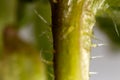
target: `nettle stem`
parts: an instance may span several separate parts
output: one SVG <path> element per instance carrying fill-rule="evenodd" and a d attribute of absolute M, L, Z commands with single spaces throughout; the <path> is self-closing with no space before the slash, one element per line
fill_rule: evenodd
<path fill-rule="evenodd" d="M 89 65 L 90 55 L 91 43 L 92 29 L 95 22 L 94 17 L 95 14 L 97 9 L 103 4 L 104 0 L 55 0 L 53 1 L 51 0 L 52 14 L 52 28 L 53 36 L 54 52 L 55 50 L 54 57 L 54 64 L 55 80 L 89 80 Z"/>

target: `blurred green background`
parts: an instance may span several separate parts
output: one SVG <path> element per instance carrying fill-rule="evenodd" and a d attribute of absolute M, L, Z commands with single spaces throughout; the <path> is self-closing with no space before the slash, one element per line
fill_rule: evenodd
<path fill-rule="evenodd" d="M 53 55 L 52 56 L 53 51 L 52 40 L 51 26 L 46 24 L 39 16 L 40 15 L 45 18 L 45 20 L 49 23 L 47 24 L 51 24 L 51 12 L 50 5 L 48 1 L 49 0 L 0 0 L 0 54 L 2 54 L 3 50 L 3 45 L 4 47 L 3 40 L 3 31 L 6 25 L 13 24 L 17 25 L 16 28 L 18 31 L 19 37 L 26 42 L 26 43 L 31 45 L 38 50 L 41 54 L 43 60 L 47 67 L 47 73 L 49 80 L 53 80 L 54 76 L 53 75 L 52 61 Z M 37 14 L 35 12 L 36 10 Z"/>

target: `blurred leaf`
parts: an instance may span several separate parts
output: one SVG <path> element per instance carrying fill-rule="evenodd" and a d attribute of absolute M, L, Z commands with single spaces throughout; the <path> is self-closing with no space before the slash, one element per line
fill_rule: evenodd
<path fill-rule="evenodd" d="M 5 24 L 14 23 L 16 22 L 16 16 L 17 2 L 19 1 L 15 0 L 9 0 L 9 2 L 5 0 L 0 0 L 0 55 L 2 53 L 3 45 L 3 41 L 2 36 L 3 38 L 2 34 L 3 30 Z"/>
<path fill-rule="evenodd" d="M 3 32 L 3 42 L 4 46 L 3 51 L 4 49 L 2 56 L 1 55 L 0 65 L 1 69 L 0 67 L 0 79 L 5 80 L 14 80 L 12 79 L 18 80 L 16 79 L 23 80 L 46 80 L 46 73 L 45 66 L 42 61 L 40 57 L 40 53 L 37 49 L 36 50 L 34 46 L 25 42 L 20 39 L 18 35 L 18 31 L 16 30 L 14 25 L 8 25 L 6 26 L 5 27 L 5 28 Z M 3 66 L 5 67 L 2 67 Z"/>
<path fill-rule="evenodd" d="M 12 45 L 17 46 L 18 42 L 22 50 L 18 50 L 14 52 L 11 56 L 5 59 L 7 64 L 9 61 L 12 63 L 7 65 L 8 67 L 4 69 L 9 69 L 9 67 L 16 67 L 14 66 L 9 66 L 11 65 L 18 64 L 22 66 L 25 67 L 23 62 L 19 64 L 19 61 L 25 61 L 23 60 L 28 59 L 31 63 L 33 59 L 31 59 L 32 57 L 35 58 L 34 56 L 35 54 L 31 57 L 27 57 L 30 55 L 25 55 L 23 54 L 33 53 L 37 53 L 36 57 L 37 56 L 40 60 L 39 56 L 41 51 L 42 57 L 43 59 L 48 61 L 52 61 L 52 35 L 50 29 L 51 28 L 47 26 L 49 25 L 44 24 L 42 20 L 34 13 L 34 10 L 37 10 L 50 24 L 50 6 L 48 0 L 15 0 L 10 0 L 10 2 L 7 2 L 3 0 L 1 0 L 0 3 L 1 4 L 0 7 L 1 12 L 0 15 L 0 31 L 1 29 L 0 44 L 4 43 L 3 42 L 2 35 L 3 29 L 5 24 L 15 24 L 19 25 L 15 28 L 20 29 L 26 27 L 31 27 L 32 24 L 33 31 L 30 32 L 33 33 L 35 38 L 35 45 L 31 45 L 31 43 L 26 43 L 30 45 L 27 45 L 23 44 L 18 41 L 17 41 L 13 39 L 11 43 L 10 41 L 10 45 Z M 48 67 L 48 73 L 47 73 L 50 80 L 51 80 L 54 78 L 49 75 L 53 74 L 53 70 L 52 65 L 46 64 Z M 4 51 L 8 51 L 3 53 L 3 54 L 8 52 L 9 53 L 11 54 L 8 49 L 4 48 Z M 12 61 L 13 57 L 18 58 Z M 45 35 L 42 35 L 43 32 L 46 32 Z M 14 70 L 11 70 L 12 72 L 14 74 Z M 19 59 L 22 57 L 22 60 Z M 1 50 L 3 49 L 1 48 L 0 48 Z M 21 55 L 18 54 L 21 53 Z M 24 76 L 24 74 L 21 75 Z M 18 47 L 13 47 L 16 48 Z M 32 77 L 31 79 L 33 80 Z M 36 48 L 35 46 L 36 44 Z M 4 61 L 3 59 L 2 61 Z M 27 63 L 26 61 L 25 63 Z M 41 35 L 43 36 L 40 36 Z M 30 48 L 31 47 L 33 48 Z M 34 64 L 34 61 L 33 62 Z M 41 62 L 40 63 L 41 65 Z"/>
<path fill-rule="evenodd" d="M 101 30 L 105 32 L 105 33 L 109 38 L 112 44 L 119 46 L 120 46 L 120 0 L 106 0 L 106 4 L 105 4 L 103 9 L 99 10 L 96 16 L 97 25 Z"/>

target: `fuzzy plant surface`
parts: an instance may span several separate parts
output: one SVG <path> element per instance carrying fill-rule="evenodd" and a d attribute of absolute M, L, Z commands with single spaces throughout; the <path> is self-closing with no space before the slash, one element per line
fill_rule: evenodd
<path fill-rule="evenodd" d="M 54 52 L 55 50 L 54 57 L 54 66 L 55 80 L 89 80 L 89 65 L 90 57 L 91 41 L 91 37 L 93 36 L 92 31 L 93 26 L 95 23 L 95 16 L 98 9 L 102 8 L 102 4 L 103 5 L 105 0 L 51 0 L 52 16 L 52 26 L 53 38 Z"/>
<path fill-rule="evenodd" d="M 46 11 L 50 8 L 45 9 L 43 9 L 50 6 L 45 6 L 46 0 L 39 0 L 45 4 L 40 4 L 39 5 L 38 0 L 11 0 L 11 5 L 7 5 L 6 1 L 2 0 L 0 1 L 1 5 L 0 10 L 4 8 L 5 12 L 4 11 L 0 13 L 0 23 L 2 23 L 2 25 L 6 23 L 15 23 L 19 25 L 19 26 L 30 23 L 34 24 L 35 33 L 38 49 L 42 49 L 40 51 L 34 48 L 34 46 L 30 45 L 18 38 L 16 34 L 16 30 L 13 27 L 3 30 L 3 27 L 0 27 L 0 40 L 2 35 L 3 43 L 0 42 L 0 50 L 2 50 L 3 51 L 0 57 L 1 57 L 0 66 L 0 80 L 47 80 L 48 75 L 46 78 L 46 73 L 52 76 L 52 78 L 48 78 L 48 80 L 89 80 L 90 74 L 89 75 L 90 53 L 92 45 L 95 46 L 98 46 L 91 43 L 91 39 L 94 35 L 92 30 L 96 20 L 101 24 L 99 18 L 104 17 L 103 11 L 111 16 L 113 14 L 116 16 L 119 11 L 120 4 L 119 6 L 120 1 L 118 0 L 49 0 L 50 2 L 51 7 L 52 21 L 51 25 L 48 26 L 52 28 L 52 30 L 45 32 L 50 36 L 52 31 L 53 39 L 53 44 L 50 38 L 50 43 L 46 41 L 51 37 L 47 36 L 47 40 L 45 38 L 46 35 L 42 35 L 43 30 L 48 29 L 48 28 L 44 27 L 40 23 L 42 23 L 38 19 L 39 15 L 37 14 L 41 13 L 43 16 L 50 11 Z M 43 62 L 40 56 L 41 52 L 46 53 L 42 55 L 47 57 L 41 57 L 51 61 L 52 57 L 49 53 L 53 53 L 54 58 L 53 59 L 53 66 L 49 65 L 49 62 L 45 61 Z M 120 22 L 118 17 L 112 17 L 112 21 L 116 23 L 116 24 Z M 53 45 L 54 49 L 52 51 L 52 47 L 48 49 L 48 46 L 52 43 Z M 115 28 L 115 32 L 117 33 L 117 36 L 119 36 L 118 29 Z M 43 63 L 47 63 L 48 70 L 46 70 L 46 65 Z M 34 11 L 37 16 L 33 15 Z M 43 18 L 41 19 L 46 23 Z M 36 10 L 32 10 L 34 7 Z M 47 17 L 51 15 L 49 15 L 44 16 Z M 2 3 L 6 5 L 2 5 L 1 3 Z M 40 7 L 44 7 L 44 8 L 38 8 Z M 18 9 L 18 12 L 15 10 Z M 53 68 L 54 70 L 54 75 L 53 72 Z M 9 6 L 14 5 L 11 7 Z M 36 12 L 37 9 L 38 12 Z M 41 11 L 44 10 L 44 12 Z"/>
<path fill-rule="evenodd" d="M 108 6 L 110 7 L 111 6 L 117 8 L 115 7 L 119 7 L 119 5 L 120 1 L 118 0 L 78 0 L 50 0 L 51 7 L 52 13 L 52 30 L 53 36 L 54 54 L 54 61 L 53 59 L 54 65 L 54 72 L 55 80 L 89 80 L 89 68 L 90 56 L 91 46 L 92 48 L 91 38 L 93 37 L 92 30 L 95 23 L 96 22 L 95 17 L 98 13 L 99 15 L 98 11 L 103 11 L 107 12 Z M 98 46 L 96 45 L 95 45 L 93 46 Z M 109 13 L 111 13 L 110 11 Z"/>

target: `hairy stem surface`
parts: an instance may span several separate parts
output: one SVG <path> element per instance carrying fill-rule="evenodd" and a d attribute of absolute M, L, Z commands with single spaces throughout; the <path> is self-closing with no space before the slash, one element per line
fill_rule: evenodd
<path fill-rule="evenodd" d="M 54 57 L 54 64 L 55 80 L 89 80 L 89 63 L 90 55 L 91 43 L 92 29 L 95 22 L 94 17 L 95 14 L 97 9 L 102 5 L 102 1 L 104 0 L 59 0 L 53 1 L 51 0 L 52 12 L 52 30 L 53 34 L 54 52 L 55 50 Z M 99 2 L 99 6 L 98 4 Z"/>

